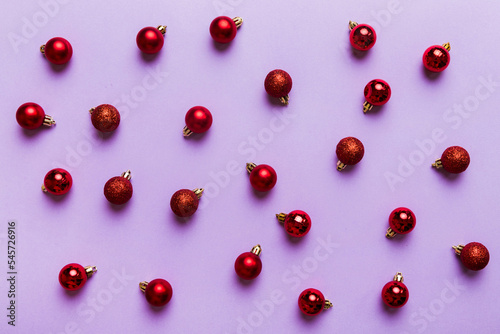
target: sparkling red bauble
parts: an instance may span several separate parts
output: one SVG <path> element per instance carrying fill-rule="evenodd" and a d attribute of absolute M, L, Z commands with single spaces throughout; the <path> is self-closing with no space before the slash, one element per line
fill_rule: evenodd
<path fill-rule="evenodd" d="M 303 291 L 300 295 L 298 301 L 299 308 L 303 313 L 307 315 L 314 316 L 322 312 L 325 306 L 326 301 L 324 295 L 317 289 L 310 288 Z"/>
<path fill-rule="evenodd" d="M 237 33 L 237 27 L 233 19 L 229 17 L 225 16 L 219 16 L 213 20 L 210 26 L 210 33 L 212 37 L 216 42 L 221 43 L 228 43 L 232 41 L 235 37 Z"/>
<path fill-rule="evenodd" d="M 392 211 L 389 217 L 389 225 L 393 231 L 399 234 L 406 234 L 411 232 L 415 228 L 416 222 L 416 218 L 414 214 L 410 209 L 403 207 L 398 207 Z"/>
<path fill-rule="evenodd" d="M 247 280 L 251 280 L 256 278 L 261 272 L 262 268 L 262 262 L 259 256 L 251 252 L 245 252 L 238 256 L 235 262 L 235 270 L 238 276 L 243 279 Z"/>
<path fill-rule="evenodd" d="M 120 205 L 124 204 L 130 200 L 133 194 L 133 188 L 131 182 L 126 178 L 122 176 L 118 176 L 112 178 L 107 181 L 104 187 L 104 194 L 107 200 L 113 204 Z"/>
<path fill-rule="evenodd" d="M 145 27 L 139 31 L 136 38 L 136 42 L 139 49 L 143 52 L 149 54 L 154 54 L 160 51 L 164 44 L 164 36 L 158 28 L 152 27 Z"/>
<path fill-rule="evenodd" d="M 350 42 L 352 46 L 356 49 L 361 51 L 365 51 L 371 49 L 374 45 L 376 41 L 377 37 L 374 29 L 370 25 L 364 24 L 359 24 L 354 27 L 350 32 Z"/>
<path fill-rule="evenodd" d="M 16 115 L 16 119 L 18 123 L 21 127 L 25 129 L 32 130 L 40 127 L 43 123 L 45 117 L 45 113 L 42 107 L 37 104 L 32 102 L 28 102 L 21 105 L 17 110 Z"/>
<path fill-rule="evenodd" d="M 51 194 L 56 195 L 63 195 L 67 193 L 71 189 L 73 180 L 69 172 L 61 168 L 56 168 L 49 171 L 45 176 L 43 185 L 45 190 Z"/>
<path fill-rule="evenodd" d="M 409 298 L 409 293 L 408 289 L 404 283 L 397 281 L 393 281 L 386 283 L 382 290 L 382 299 L 385 304 L 386 305 L 393 308 L 399 308 L 405 305 Z"/>
<path fill-rule="evenodd" d="M 62 268 L 59 274 L 59 281 L 62 287 L 70 291 L 78 290 L 86 283 L 87 279 L 87 274 L 84 267 L 79 264 L 73 263 L 67 265 Z"/>
<path fill-rule="evenodd" d="M 199 203 L 199 199 L 195 193 L 191 190 L 187 189 L 181 189 L 174 193 L 172 196 L 170 204 L 171 208 L 175 215 L 182 217 L 188 217 L 193 215 L 197 210 Z"/>
<path fill-rule="evenodd" d="M 250 174 L 250 182 L 253 188 L 258 191 L 265 192 L 271 190 L 275 185 L 277 181 L 277 175 L 275 170 L 269 165 L 262 164 L 253 168 Z"/>
<path fill-rule="evenodd" d="M 448 51 L 443 46 L 435 45 L 430 47 L 424 52 L 423 57 L 423 63 L 425 68 L 430 71 L 435 72 L 440 72 L 444 70 L 449 66 L 450 62 L 450 55 Z"/>
<path fill-rule="evenodd" d="M 348 165 L 354 165 L 360 162 L 364 155 L 364 147 L 361 141 L 354 137 L 347 137 L 340 140 L 336 148 L 336 153 L 338 158 L 343 164 Z"/>
<path fill-rule="evenodd" d="M 48 41 L 45 45 L 44 50 L 44 54 L 47 60 L 48 60 L 52 63 L 57 65 L 61 65 L 66 63 L 72 58 L 73 50 L 71 44 L 65 39 L 61 37 L 54 37 Z"/>
<path fill-rule="evenodd" d="M 172 287 L 169 282 L 163 279 L 155 279 L 147 284 L 145 291 L 145 295 L 147 302 L 151 305 L 156 307 L 160 307 L 165 305 L 171 300 L 173 293 Z"/>
<path fill-rule="evenodd" d="M 212 124 L 213 119 L 211 112 L 207 108 L 200 106 L 196 106 L 188 110 L 185 117 L 185 122 L 187 127 L 191 132 L 196 133 L 203 133 L 209 130 Z"/>
<path fill-rule="evenodd" d="M 311 227 L 311 220 L 309 216 L 306 212 L 299 210 L 294 210 L 287 215 L 284 222 L 284 226 L 285 230 L 290 236 L 297 237 L 301 237 L 306 235 L 309 231 Z"/>
<path fill-rule="evenodd" d="M 379 106 L 384 104 L 388 102 L 391 96 L 391 89 L 389 85 L 386 81 L 379 79 L 374 79 L 366 85 L 364 90 L 364 94 L 366 101 L 375 106 Z"/>
<path fill-rule="evenodd" d="M 488 249 L 482 244 L 477 242 L 471 242 L 466 245 L 461 251 L 460 257 L 461 261 L 465 267 L 471 270 L 476 271 L 484 269 L 487 265 L 490 258 Z"/>
<path fill-rule="evenodd" d="M 279 98 L 287 96 L 290 92 L 292 88 L 292 79 L 290 75 L 285 71 L 280 69 L 276 69 L 268 73 L 265 79 L 265 84 L 264 82 L 266 92 L 272 97 Z"/>
<path fill-rule="evenodd" d="M 464 172 L 468 167 L 470 163 L 470 157 L 467 151 L 463 148 L 459 146 L 453 146 L 446 149 L 443 153 L 441 157 L 441 162 L 444 169 L 450 173 L 458 174 Z"/>
<path fill-rule="evenodd" d="M 102 104 L 93 109 L 91 115 L 91 120 L 94 127 L 98 130 L 102 132 L 111 132 L 117 129 L 120 123 L 121 118 L 119 113 L 117 109 L 113 106 L 108 104 Z"/>

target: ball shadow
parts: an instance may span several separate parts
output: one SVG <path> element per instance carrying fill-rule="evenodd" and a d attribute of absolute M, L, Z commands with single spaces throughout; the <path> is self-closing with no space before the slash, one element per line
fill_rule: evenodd
<path fill-rule="evenodd" d="M 36 138 L 41 132 L 45 130 L 45 129 L 40 128 L 31 130 L 26 129 L 22 128 L 21 128 L 23 136 L 27 138 Z"/>
<path fill-rule="evenodd" d="M 253 193 L 254 197 L 260 200 L 263 200 L 269 197 L 271 192 L 272 192 L 272 189 L 268 191 L 264 192 L 259 191 L 253 188 L 250 183 L 249 187 L 251 188 L 251 189 Z"/>
<path fill-rule="evenodd" d="M 128 203 L 130 202 L 130 201 L 126 203 L 119 205 L 114 204 L 108 201 L 107 206 L 112 211 L 117 214 L 119 213 L 126 212 L 129 207 Z"/>
<path fill-rule="evenodd" d="M 434 72 L 427 70 L 422 64 L 422 67 L 421 67 L 423 75 L 427 80 L 432 81 L 437 81 L 440 79 L 441 75 L 442 72 Z"/>
<path fill-rule="evenodd" d="M 459 179 L 462 173 L 456 174 L 447 172 L 447 171 L 442 168 L 438 169 L 432 166 L 431 165 L 432 170 L 433 168 L 437 174 L 445 180 L 451 182 L 455 182 L 455 180 Z"/>
<path fill-rule="evenodd" d="M 362 60 L 369 56 L 370 50 L 372 49 L 365 51 L 361 51 L 356 49 L 351 46 L 351 54 L 354 58 L 358 60 Z"/>
<path fill-rule="evenodd" d="M 50 200 L 51 201 L 56 203 L 65 202 L 69 197 L 71 193 L 71 190 L 67 193 L 63 195 L 54 195 L 48 192 L 46 192 L 46 193 L 41 190 L 40 190 L 44 196 Z"/>
<path fill-rule="evenodd" d="M 235 275 L 235 279 L 239 285 L 244 287 L 247 288 L 251 287 L 251 286 L 255 285 L 255 282 L 257 278 L 256 279 L 248 280 L 243 279 L 237 275 Z"/>
<path fill-rule="evenodd" d="M 139 50 L 138 49 L 139 56 L 142 61 L 147 63 L 151 63 L 158 59 L 159 58 L 159 54 L 161 53 L 163 49 L 158 52 L 153 54 L 151 54 L 145 53 Z"/>
<path fill-rule="evenodd" d="M 272 97 L 271 95 L 267 94 L 267 93 L 264 89 L 264 93 L 267 98 L 268 103 L 269 103 L 274 106 L 286 107 L 288 105 L 281 103 L 279 98 Z"/>
<path fill-rule="evenodd" d="M 71 59 L 70 61 L 64 64 L 59 65 L 55 64 L 49 62 L 51 69 L 53 72 L 58 73 L 65 71 L 66 69 L 70 67 Z"/>
<path fill-rule="evenodd" d="M 213 49 L 217 50 L 217 51 L 222 53 L 231 48 L 232 42 L 226 43 L 219 43 L 212 39 L 212 45 Z"/>
<path fill-rule="evenodd" d="M 197 142 L 202 141 L 206 138 L 209 137 L 208 133 L 210 132 L 208 131 L 200 134 L 194 133 L 189 136 L 183 136 L 184 138 L 184 140 L 196 141 Z"/>

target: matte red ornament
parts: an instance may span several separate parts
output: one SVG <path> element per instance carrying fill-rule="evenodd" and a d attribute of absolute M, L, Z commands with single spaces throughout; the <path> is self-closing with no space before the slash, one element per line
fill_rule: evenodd
<path fill-rule="evenodd" d="M 149 304 L 155 307 L 160 307 L 164 306 L 171 300 L 173 293 L 172 287 L 169 282 L 163 279 L 160 278 L 152 280 L 150 283 L 145 281 L 139 283 L 139 287 L 145 294 L 146 299 Z"/>
<path fill-rule="evenodd" d="M 65 39 L 61 37 L 54 37 L 45 44 L 40 47 L 40 51 L 46 58 L 50 62 L 57 65 L 61 65 L 66 63 L 72 58 L 73 50 L 71 44 Z"/>
<path fill-rule="evenodd" d="M 487 265 L 489 261 L 490 257 L 488 249 L 482 244 L 477 242 L 471 242 L 464 246 L 462 245 L 454 246 L 452 247 L 457 255 L 459 255 L 462 263 L 466 268 L 474 271 L 478 271 L 484 269 Z"/>
<path fill-rule="evenodd" d="M 394 209 L 389 216 L 389 228 L 386 233 L 386 238 L 393 238 L 397 234 L 407 234 L 411 232 L 415 228 L 416 222 L 416 218 L 414 213 L 409 209 L 405 207 L 399 207 Z"/>
<path fill-rule="evenodd" d="M 377 36 L 374 29 L 370 25 L 364 24 L 359 24 L 349 20 L 350 37 L 349 37 L 352 47 L 360 51 L 366 51 L 372 48 L 377 40 Z"/>
<path fill-rule="evenodd" d="M 130 181 L 131 177 L 131 172 L 132 171 L 128 170 L 120 175 L 121 176 L 110 178 L 106 183 L 104 187 L 104 194 L 107 200 L 111 203 L 116 205 L 120 205 L 124 204 L 130 200 L 133 194 L 133 189 L 132 185 Z"/>
<path fill-rule="evenodd" d="M 306 235 L 309 231 L 311 227 L 311 219 L 309 215 L 305 212 L 300 210 L 295 210 L 287 214 L 284 213 L 276 214 L 276 216 L 281 223 L 283 223 L 285 230 L 290 236 L 295 237 L 302 237 Z"/>
<path fill-rule="evenodd" d="M 16 115 L 16 119 L 18 123 L 22 128 L 30 130 L 36 129 L 43 125 L 50 127 L 56 123 L 52 117 L 46 114 L 41 106 L 37 104 L 32 102 L 28 102 L 21 105 L 17 110 Z"/>
<path fill-rule="evenodd" d="M 399 308 L 405 305 L 409 298 L 409 292 L 407 286 L 403 282 L 403 277 L 402 273 L 398 272 L 394 277 L 393 281 L 387 283 L 384 286 L 381 294 L 384 304 L 392 308 Z"/>
<path fill-rule="evenodd" d="M 434 45 L 426 49 L 423 55 L 423 61 L 424 67 L 428 70 L 432 72 L 441 72 L 445 70 L 449 66 L 450 62 L 450 56 L 449 52 L 451 48 L 449 43 L 447 43 L 442 46 L 438 45 Z"/>
<path fill-rule="evenodd" d="M 456 174 L 464 172 L 468 167 L 470 163 L 470 157 L 467 151 L 463 147 L 457 146 L 453 146 L 447 148 L 443 153 L 440 159 L 438 159 L 431 165 L 437 169 L 442 168 L 450 173 Z"/>
<path fill-rule="evenodd" d="M 277 175 L 275 170 L 271 166 L 263 164 L 257 166 L 255 163 L 247 163 L 246 166 L 247 171 L 250 173 L 250 182 L 253 188 L 258 191 L 266 192 L 272 189 L 275 185 L 277 181 Z"/>
<path fill-rule="evenodd" d="M 354 165 L 360 162 L 364 155 L 364 147 L 361 141 L 354 137 L 347 137 L 340 140 L 336 148 L 336 154 L 338 159 L 337 166 L 337 171 L 342 171 L 348 165 Z"/>
<path fill-rule="evenodd" d="M 268 73 L 268 75 L 266 76 L 264 84 L 266 92 L 272 97 L 279 98 L 281 103 L 285 105 L 289 104 L 289 94 L 292 88 L 292 84 L 293 84 L 291 76 L 285 71 L 280 69 L 276 69 Z"/>
<path fill-rule="evenodd" d="M 97 268 L 94 266 L 90 266 L 84 267 L 79 264 L 75 263 L 70 263 L 62 268 L 59 274 L 59 281 L 62 287 L 67 290 L 72 291 L 78 290 L 84 286 L 88 278 L 90 278 L 93 274 L 97 272 Z"/>
<path fill-rule="evenodd" d="M 193 133 L 199 133 L 197 134 L 203 133 L 209 130 L 212 124 L 213 120 L 211 112 L 207 108 L 200 106 L 195 106 L 188 110 L 185 116 L 185 121 L 186 125 L 183 130 L 183 135 L 186 137 L 190 136 Z"/>
<path fill-rule="evenodd" d="M 71 189 L 73 181 L 71 176 L 69 172 L 61 168 L 56 168 L 51 170 L 45 175 L 44 182 L 42 186 L 42 191 L 47 192 L 53 195 L 63 195 L 67 193 Z"/>
<path fill-rule="evenodd" d="M 103 104 L 90 109 L 91 119 L 93 126 L 98 130 L 102 132 L 111 132 L 117 129 L 120 123 L 121 118 L 119 113 L 117 109 L 113 106 L 109 104 Z"/>
<path fill-rule="evenodd" d="M 226 16 L 219 16 L 212 21 L 210 25 L 210 33 L 215 42 L 222 43 L 228 43 L 232 41 L 236 36 L 238 28 L 242 25 L 243 21 L 242 17 L 236 17 L 232 19 Z"/>
<path fill-rule="evenodd" d="M 166 26 L 161 25 L 156 28 L 152 27 L 145 27 L 139 31 L 136 37 L 136 42 L 139 49 L 143 52 L 147 54 L 154 54 L 160 51 L 164 44 L 164 35 L 166 32 Z"/>
<path fill-rule="evenodd" d="M 189 217 L 193 215 L 197 210 L 199 204 L 199 200 L 203 193 L 204 189 L 202 188 L 192 190 L 186 189 L 179 190 L 173 194 L 170 203 L 171 208 L 175 215 L 182 217 Z"/>
<path fill-rule="evenodd" d="M 329 309 L 334 305 L 330 301 L 325 298 L 321 291 L 313 288 L 308 288 L 303 291 L 300 295 L 298 301 L 299 309 L 306 315 L 315 316 L 322 312 L 325 309 Z"/>
<path fill-rule="evenodd" d="M 262 268 L 262 263 L 260 257 L 262 250 L 260 245 L 257 245 L 252 248 L 251 252 L 246 252 L 239 255 L 235 262 L 235 270 L 238 276 L 243 279 L 248 280 L 252 280 L 256 278 L 261 272 Z"/>
<path fill-rule="evenodd" d="M 369 82 L 365 87 L 364 91 L 364 95 L 366 100 L 363 104 L 363 112 L 365 113 L 372 109 L 374 105 L 375 106 L 380 106 L 386 104 L 390 100 L 391 94 L 391 89 L 389 85 L 386 81 L 379 79 L 374 79 Z"/>

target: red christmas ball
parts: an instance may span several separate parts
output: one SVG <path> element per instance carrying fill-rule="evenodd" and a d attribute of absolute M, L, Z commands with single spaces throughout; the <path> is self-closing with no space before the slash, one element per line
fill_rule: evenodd
<path fill-rule="evenodd" d="M 320 313 L 325 309 L 332 307 L 331 303 L 327 300 L 325 298 L 321 291 L 313 288 L 308 288 L 303 291 L 300 295 L 298 301 L 299 308 L 305 315 L 314 316 L 318 315 Z"/>
<path fill-rule="evenodd" d="M 471 242 L 466 245 L 461 249 L 460 256 L 461 261 L 465 267 L 469 269 L 474 271 L 478 271 L 484 269 L 487 265 L 490 258 L 488 249 L 482 244 L 477 242 Z"/>
<path fill-rule="evenodd" d="M 69 172 L 61 168 L 56 168 L 51 170 L 45 175 L 44 182 L 42 188 L 43 191 L 55 195 L 63 195 L 67 193 L 71 189 L 73 180 Z"/>
<path fill-rule="evenodd" d="M 259 244 L 253 248 L 251 252 L 247 252 L 243 253 L 237 257 L 234 267 L 235 267 L 235 271 L 240 278 L 247 280 L 252 280 L 256 278 L 261 272 L 262 268 L 262 262 L 259 256 L 261 251 Z"/>
<path fill-rule="evenodd" d="M 160 51 L 164 44 L 164 35 L 166 27 L 164 26 L 159 26 L 158 28 L 150 27 L 146 27 L 140 30 L 137 35 L 136 40 L 137 45 L 139 49 L 143 52 L 147 54 L 154 54 Z"/>
<path fill-rule="evenodd" d="M 380 79 L 376 79 L 371 81 L 365 86 L 364 93 L 365 98 L 367 102 L 374 106 L 379 106 L 384 104 L 388 102 L 391 96 L 391 89 L 388 83 Z"/>
<path fill-rule="evenodd" d="M 104 187 L 104 194 L 107 200 L 113 204 L 118 205 L 124 204 L 130 200 L 133 194 L 133 189 L 132 185 L 130 181 L 131 175 L 130 170 L 126 171 L 120 176 L 109 179 L 106 183 Z"/>
<path fill-rule="evenodd" d="M 292 79 L 290 75 L 285 71 L 280 69 L 276 69 L 268 73 L 265 79 L 265 83 L 264 84 L 266 92 L 271 96 L 279 99 L 284 104 L 288 104 L 288 95 L 292 88 Z"/>
<path fill-rule="evenodd" d="M 102 104 L 90 110 L 91 116 L 91 120 L 94 127 L 98 130 L 102 132 L 111 132 L 117 129 L 120 123 L 121 118 L 119 113 L 117 109 L 113 106 L 108 104 Z"/>
<path fill-rule="evenodd" d="M 305 212 L 300 210 L 294 210 L 284 217 L 283 218 L 284 214 L 277 215 L 278 219 L 283 222 L 285 230 L 290 236 L 295 237 L 302 237 L 306 235 L 309 231 L 311 227 L 311 219 L 309 215 Z"/>
<path fill-rule="evenodd" d="M 216 42 L 221 43 L 228 43 L 232 41 L 236 36 L 237 32 L 237 28 L 242 25 L 242 19 L 238 17 L 232 19 L 226 16 L 219 16 L 212 21 L 210 25 L 210 33 L 212 37 Z"/>
<path fill-rule="evenodd" d="M 213 120 L 211 112 L 207 108 L 200 106 L 196 106 L 188 110 L 185 117 L 186 128 L 184 130 L 184 135 L 188 136 L 192 133 L 203 133 L 209 130 L 212 124 Z"/>
<path fill-rule="evenodd" d="M 406 234 L 411 232 L 415 228 L 416 222 L 416 218 L 414 214 L 410 209 L 403 207 L 398 207 L 392 211 L 389 217 L 389 223 L 390 227 L 395 233 L 400 234 Z"/>
<path fill-rule="evenodd" d="M 350 43 L 354 49 L 362 51 L 366 51 L 372 48 L 376 42 L 377 36 L 374 29 L 370 25 L 364 24 L 357 24 L 351 29 L 350 34 Z"/>
<path fill-rule="evenodd" d="M 37 104 L 32 102 L 28 102 L 21 105 L 17 110 L 16 115 L 16 119 L 18 123 L 22 128 L 30 130 L 37 129 L 42 125 L 51 126 L 55 124 L 55 122 L 51 116 L 46 115 L 42 107 Z"/>
<path fill-rule="evenodd" d="M 173 293 L 172 287 L 169 282 L 163 279 L 155 279 L 148 283 L 145 289 L 145 296 L 148 303 L 153 306 L 157 307 L 161 307 L 167 304 L 171 300 Z"/>
<path fill-rule="evenodd" d="M 194 191 L 187 189 L 181 189 L 174 193 L 172 196 L 170 204 L 171 208 L 175 215 L 182 217 L 189 217 L 193 215 L 197 210 L 199 203 L 199 198 L 202 195 L 203 189 L 195 189 Z"/>
<path fill-rule="evenodd" d="M 464 172 L 468 167 L 470 163 L 470 157 L 467 151 L 463 148 L 459 146 L 453 146 L 447 148 L 443 153 L 440 160 L 443 168 L 450 173 L 456 174 Z"/>
<path fill-rule="evenodd" d="M 41 48 L 41 52 L 45 55 L 46 59 L 52 63 L 57 65 L 61 65 L 66 63 L 72 58 L 73 50 L 71 44 L 65 39 L 61 37 L 55 37 L 51 39 L 45 44 Z"/>
<path fill-rule="evenodd" d="M 354 165 L 360 162 L 364 155 L 364 147 L 361 141 L 354 137 L 347 137 L 340 140 L 336 148 L 336 154 L 339 161 L 337 164 L 337 169 L 340 171 L 345 168 L 346 165 Z"/>
<path fill-rule="evenodd" d="M 277 181 L 277 175 L 275 170 L 269 165 L 263 164 L 257 166 L 254 164 L 247 164 L 247 169 L 250 173 L 250 182 L 253 188 L 258 191 L 266 192 L 272 189 L 275 185 Z"/>
<path fill-rule="evenodd" d="M 79 264 L 75 263 L 70 263 L 62 268 L 59 274 L 59 281 L 62 287 L 67 290 L 72 291 L 78 290 L 83 287 L 89 277 L 93 275 L 97 271 L 96 267 L 89 267 L 85 268 Z"/>
<path fill-rule="evenodd" d="M 445 46 L 441 46 L 437 45 L 432 46 L 427 49 L 426 50 L 423 55 L 423 61 L 424 67 L 428 70 L 432 72 L 441 72 L 445 70 L 449 66 L 450 62 L 450 56 L 449 51 L 445 48 L 450 45 L 445 43 Z"/>
<path fill-rule="evenodd" d="M 392 308 L 399 308 L 405 305 L 409 298 L 409 293 L 408 289 L 401 279 L 403 279 L 401 273 L 397 273 L 393 281 L 387 283 L 384 286 L 381 294 L 384 304 Z"/>

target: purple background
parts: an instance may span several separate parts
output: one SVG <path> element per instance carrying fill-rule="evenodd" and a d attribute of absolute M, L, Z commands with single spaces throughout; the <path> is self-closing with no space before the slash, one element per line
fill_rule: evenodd
<path fill-rule="evenodd" d="M 262 0 L 180 1 L 67 1 L 63 3 L 48 0 L 49 8 L 35 1 L 4 2 L 0 20 L 3 34 L 0 108 L 4 116 L 0 126 L 2 154 L 0 189 L 2 272 L 6 272 L 6 234 L 8 218 L 18 223 L 17 331 L 24 333 L 155 333 L 254 333 L 322 331 L 341 333 L 411 333 L 492 332 L 500 327 L 498 219 L 499 112 L 500 82 L 497 16 L 500 6 L 497 1 L 470 2 L 460 1 L 266 1 Z M 14 114 L 19 105 L 29 101 L 38 102 L 57 122 L 57 127 L 27 133 L 17 125 Z M 447 146 L 463 145 L 473 158 L 469 170 L 455 178 L 429 167 Z M 490 250 L 490 265 L 478 274 L 464 270 L 450 246 L 473 241 L 483 242 Z M 169 207 L 170 196 L 179 188 L 206 188 L 199 211 L 187 221 L 175 218 Z M 98 271 L 77 294 L 68 294 L 58 285 L 57 274 L 69 262 L 98 266 Z M 345 136 L 355 136 L 364 142 L 366 154 L 360 164 L 341 173 L 335 171 L 335 145 Z M 134 198 L 122 208 L 111 207 L 101 192 L 106 181 L 131 168 Z M 88 109 L 109 102 L 122 111 L 122 124 L 112 136 L 101 138 L 91 124 Z M 138 287 L 139 281 L 165 277 L 175 289 L 172 301 L 162 311 L 150 308 Z M 309 235 L 297 242 L 290 240 L 273 215 L 301 208 L 310 214 L 313 224 Z M 271 164 L 278 172 L 278 184 L 264 196 L 253 192 L 243 167 L 248 161 Z M 263 272 L 251 283 L 240 282 L 233 270 L 235 258 L 259 242 L 262 246 Z M 287 108 L 268 98 L 262 84 L 268 72 L 276 68 L 287 70 L 294 82 Z M 245 19 L 235 39 L 226 49 L 215 46 L 207 30 L 212 19 L 221 14 Z M 63 36 L 71 42 L 75 51 L 71 62 L 63 69 L 51 67 L 37 49 L 53 36 Z M 335 306 L 312 320 L 301 316 L 297 306 L 298 294 L 307 287 L 319 288 Z M 418 223 L 411 235 L 386 240 L 387 215 L 397 206 L 407 206 L 415 212 Z M 55 199 L 39 190 L 45 173 L 55 166 L 69 169 L 75 182 L 68 196 Z M 374 48 L 362 56 L 350 51 L 347 21 L 373 24 L 379 38 Z M 207 135 L 182 138 L 185 111 L 196 104 L 208 107 L 215 118 Z M 409 303 L 397 311 L 386 310 L 381 301 L 380 290 L 400 270 L 410 291 Z M 134 38 L 142 27 L 168 25 L 164 49 L 155 57 L 142 57 Z M 385 106 L 363 115 L 363 87 L 373 78 L 385 79 L 392 87 L 392 100 Z M 440 75 L 430 75 L 423 70 L 421 56 L 427 46 L 451 42 L 451 66 Z M 3 314 L 8 304 L 6 280 L 1 278 L 0 331 L 12 330 Z"/>

